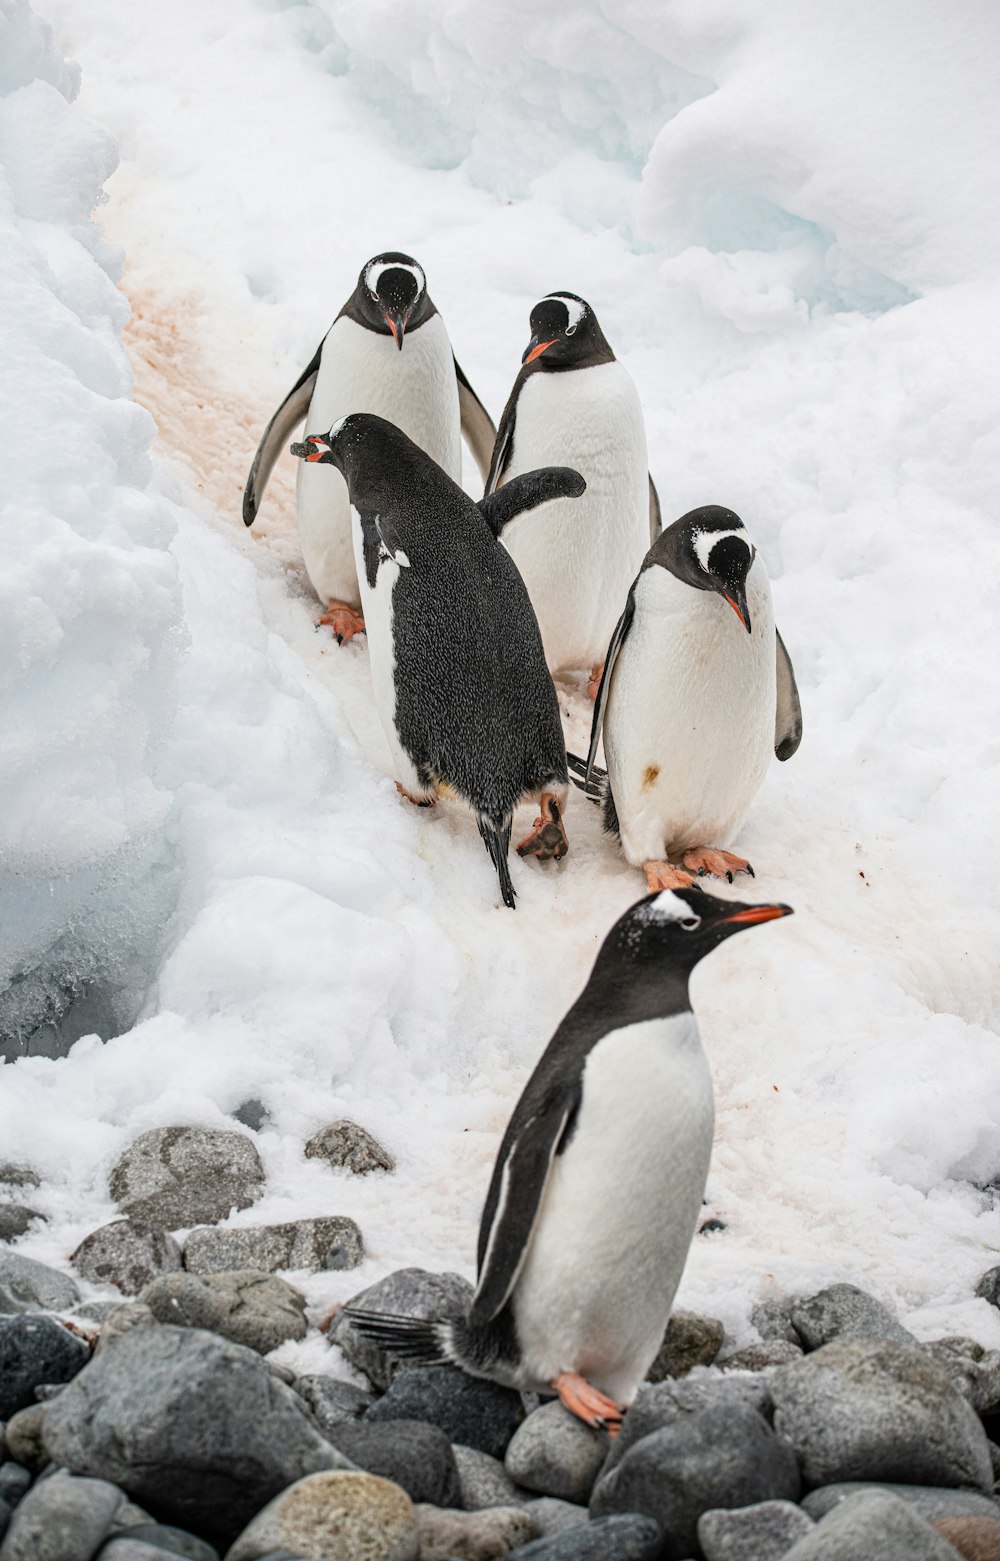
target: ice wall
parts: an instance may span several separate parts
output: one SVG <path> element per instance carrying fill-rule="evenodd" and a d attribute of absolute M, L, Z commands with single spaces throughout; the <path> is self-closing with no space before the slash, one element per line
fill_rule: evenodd
<path fill-rule="evenodd" d="M 120 262 L 89 217 L 117 160 L 108 134 L 71 108 L 79 74 L 53 48 L 51 33 L 23 0 L 0 0 L 0 334 L 6 352 L 0 390 L 0 547 L 0 721 L 4 735 L 0 761 L 0 1057 L 60 1051 L 86 1031 L 110 1034 L 132 1022 L 147 982 L 150 950 L 171 903 L 171 877 L 165 827 L 171 798 L 156 779 L 157 749 L 171 722 L 179 606 L 169 504 L 150 490 L 152 419 L 130 400 L 130 370 L 119 336 L 129 308 L 115 284 Z"/>

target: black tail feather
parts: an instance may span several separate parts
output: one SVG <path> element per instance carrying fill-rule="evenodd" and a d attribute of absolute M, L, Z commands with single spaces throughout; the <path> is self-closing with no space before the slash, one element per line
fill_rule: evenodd
<path fill-rule="evenodd" d="M 508 857 L 513 817 L 509 814 L 505 816 L 488 818 L 477 815 L 477 822 L 480 834 L 497 871 L 504 904 L 510 908 L 515 908 L 515 892 L 509 872 Z"/>
<path fill-rule="evenodd" d="M 448 1347 L 448 1323 L 394 1314 L 369 1311 L 362 1308 L 346 1307 L 344 1313 L 351 1325 L 364 1337 L 371 1340 L 387 1353 L 420 1365 L 440 1364 L 452 1359 Z"/>
<path fill-rule="evenodd" d="M 569 778 L 577 788 L 584 792 L 588 799 L 599 805 L 604 798 L 604 783 L 607 777 L 607 772 L 597 765 L 593 766 L 588 780 L 586 761 L 579 756 L 568 752 L 567 757 L 570 774 Z"/>

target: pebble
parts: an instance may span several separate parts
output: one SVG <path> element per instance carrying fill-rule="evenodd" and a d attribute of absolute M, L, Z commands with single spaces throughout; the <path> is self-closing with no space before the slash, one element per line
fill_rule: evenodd
<path fill-rule="evenodd" d="M 458 1472 L 460 1485 L 460 1504 L 465 1511 L 475 1511 L 490 1507 L 518 1505 L 524 1494 L 514 1483 L 501 1460 L 479 1450 L 460 1444 L 454 1444 L 452 1450 Z"/>
<path fill-rule="evenodd" d="M 797 1303 L 797 1297 L 779 1301 L 766 1301 L 756 1304 L 751 1311 L 751 1324 L 758 1332 L 762 1340 L 782 1340 L 801 1345 L 801 1341 L 791 1319 L 791 1307 Z"/>
<path fill-rule="evenodd" d="M 712 1364 L 718 1354 L 725 1336 L 724 1325 L 718 1319 L 684 1311 L 675 1311 L 669 1319 L 661 1346 L 646 1375 L 646 1380 L 655 1384 L 667 1378 L 681 1378 L 696 1366 Z"/>
<path fill-rule="evenodd" d="M 445 1365 L 402 1370 L 398 1373 L 384 1395 L 366 1412 L 364 1423 L 401 1419 L 426 1421 L 440 1427 L 450 1440 L 502 1458 L 517 1427 L 525 1416 L 520 1396 L 516 1391 L 486 1380 L 473 1377 L 456 1367 Z"/>
<path fill-rule="evenodd" d="M 85 1344 L 52 1318 L 28 1314 L 0 1317 L 0 1422 L 34 1402 L 34 1390 L 39 1384 L 67 1382 L 89 1361 L 90 1353 Z"/>
<path fill-rule="evenodd" d="M 281 1549 L 328 1561 L 417 1561 L 419 1546 L 416 1514 L 409 1498 L 397 1485 L 374 1475 L 357 1472 L 325 1472 L 303 1478 L 279 1494 L 255 1516 L 230 1548 L 225 1561 L 255 1561 Z"/>
<path fill-rule="evenodd" d="M 343 1422 L 330 1428 L 326 1433 L 328 1440 L 360 1469 L 394 1481 L 416 1502 L 430 1503 L 440 1507 L 461 1507 L 461 1488 L 457 1465 L 448 1437 L 436 1426 L 419 1421 L 395 1420 L 383 1423 L 361 1422 Z"/>
<path fill-rule="evenodd" d="M 986 1300 L 993 1306 L 1000 1307 L 1000 1266 L 989 1269 L 982 1275 L 976 1286 L 975 1295 Z"/>
<path fill-rule="evenodd" d="M 534 1539 L 538 1533 L 534 1519 L 524 1507 L 491 1508 L 477 1512 L 445 1511 L 434 1506 L 420 1505 L 415 1508 L 420 1542 L 420 1561 L 500 1561 L 510 1551 Z"/>
<path fill-rule="evenodd" d="M 266 1179 L 262 1163 L 252 1140 L 243 1132 L 174 1125 L 144 1133 L 129 1146 L 113 1168 L 109 1180 L 110 1194 L 125 1214 L 148 1227 L 169 1230 L 225 1219 L 233 1208 L 242 1209 L 251 1205 L 263 1192 Z"/>
<path fill-rule="evenodd" d="M 435 1320 L 442 1318 L 467 1315 L 474 1289 L 467 1280 L 454 1273 L 436 1273 L 416 1268 L 395 1271 L 356 1295 L 347 1304 L 374 1311 Z M 396 1372 L 406 1363 L 387 1353 L 375 1342 L 365 1338 L 352 1327 L 343 1308 L 333 1321 L 328 1336 L 331 1344 L 338 1345 L 350 1363 L 365 1374 L 376 1388 L 385 1391 Z"/>
<path fill-rule="evenodd" d="M 395 1168 L 394 1159 L 366 1129 L 347 1119 L 341 1119 L 321 1129 L 309 1139 L 305 1147 L 306 1157 L 325 1159 L 333 1168 L 342 1168 L 361 1175 L 377 1170 L 392 1172 Z"/>
<path fill-rule="evenodd" d="M 125 1295 L 136 1295 L 155 1277 L 182 1269 L 181 1248 L 164 1230 L 144 1228 L 127 1219 L 121 1219 L 101 1227 L 84 1238 L 69 1260 L 81 1277 L 97 1285 L 113 1284 Z"/>
<path fill-rule="evenodd" d="M 0 1314 L 9 1315 L 37 1311 L 56 1311 L 72 1309 L 80 1300 L 80 1293 L 72 1279 L 41 1263 L 13 1251 L 0 1252 Z"/>
<path fill-rule="evenodd" d="M 802 1346 L 783 1339 L 768 1339 L 750 1344 L 717 1362 L 722 1371 L 738 1370 L 760 1372 L 802 1357 L 803 1351 Z"/>
<path fill-rule="evenodd" d="M 793 1303 L 790 1309 L 791 1321 L 806 1350 L 815 1350 L 837 1338 L 887 1339 L 902 1343 L 915 1343 L 914 1337 L 880 1301 L 854 1286 L 847 1284 L 835 1284 L 813 1296 Z"/>
<path fill-rule="evenodd" d="M 47 1223 L 47 1216 L 39 1211 L 23 1204 L 12 1203 L 8 1204 L 0 1204 L 0 1242 L 11 1242 L 25 1233 L 33 1221 L 38 1220 Z"/>
<path fill-rule="evenodd" d="M 741 1404 L 718 1401 L 707 1407 L 681 1413 L 670 1423 L 633 1444 L 617 1466 L 598 1480 L 589 1506 L 592 1518 L 618 1513 L 641 1513 L 658 1521 L 669 1539 L 665 1553 L 672 1561 L 697 1553 L 697 1522 L 703 1512 L 720 1507 L 741 1507 L 775 1499 L 796 1502 L 801 1490 L 795 1454 L 757 1411 Z"/>
<path fill-rule="evenodd" d="M 980 1351 L 978 1358 L 959 1352 L 946 1344 L 932 1343 L 921 1346 L 925 1351 L 939 1361 L 948 1373 L 953 1383 L 969 1401 L 978 1415 L 992 1413 L 1000 1402 L 1000 1351 Z"/>
<path fill-rule="evenodd" d="M 256 1097 L 250 1097 L 239 1105 L 230 1113 L 234 1120 L 238 1121 L 253 1132 L 258 1132 L 271 1122 L 270 1112 L 264 1103 Z"/>
<path fill-rule="evenodd" d="M 539 1535 L 544 1538 L 565 1533 L 590 1523 L 588 1507 L 571 1503 L 552 1497 L 539 1497 L 522 1503 L 535 1519 Z"/>
<path fill-rule="evenodd" d="M 345 1459 L 323 1437 L 295 1393 L 275 1378 L 256 1353 L 205 1331 L 167 1326 L 131 1330 L 93 1360 L 47 1408 L 45 1439 L 52 1459 L 80 1473 L 108 1479 L 164 1521 L 196 1532 L 213 1542 L 230 1542 L 265 1501 L 305 1474 L 344 1467 Z"/>
<path fill-rule="evenodd" d="M 1000 1561 L 1000 1524 L 997 1520 L 978 1517 L 959 1517 L 934 1521 L 931 1526 L 968 1561 Z"/>
<path fill-rule="evenodd" d="M 20 1410 L 7 1421 L 5 1429 L 5 1440 L 10 1457 L 33 1473 L 37 1473 L 48 1463 L 49 1459 L 43 1437 L 44 1422 L 50 1406 L 46 1404 L 37 1403 Z"/>
<path fill-rule="evenodd" d="M 241 1269 L 253 1269 L 269 1273 L 282 1269 L 303 1269 L 311 1272 L 351 1269 L 363 1261 L 364 1249 L 360 1229 L 352 1219 L 339 1216 L 325 1216 L 269 1226 L 220 1229 L 203 1227 L 191 1231 L 184 1246 L 184 1267 L 194 1274 L 211 1274 Z"/>
<path fill-rule="evenodd" d="M 141 1545 L 162 1558 L 164 1554 L 183 1558 L 183 1561 L 219 1561 L 217 1550 L 205 1541 L 190 1533 L 168 1525 L 145 1522 L 118 1532 L 100 1553 L 100 1561 L 132 1561 L 124 1546 L 137 1547 Z M 136 1557 L 136 1561 L 145 1561 L 145 1558 Z"/>
<path fill-rule="evenodd" d="M 955 1552 L 935 1530 L 906 1503 L 890 1493 L 882 1491 L 864 1491 L 840 1503 L 819 1522 L 810 1533 L 795 1543 L 781 1561 L 867 1561 L 871 1557 L 883 1561 L 955 1561 Z"/>
<path fill-rule="evenodd" d="M 138 1302 L 121 1304 L 113 1308 L 102 1323 L 94 1353 L 98 1355 L 108 1348 L 116 1339 L 129 1332 L 139 1328 L 157 1326 L 157 1319 L 149 1307 Z"/>
<path fill-rule="evenodd" d="M 141 1293 L 140 1302 L 149 1308 L 157 1322 L 198 1329 L 205 1329 L 266 1355 L 288 1339 L 301 1340 L 306 1336 L 305 1299 L 298 1290 L 276 1276 L 252 1270 L 201 1276 L 184 1273 L 164 1276 L 152 1282 Z"/>
<path fill-rule="evenodd" d="M 41 1180 L 38 1174 L 29 1167 L 5 1161 L 0 1167 L 0 1185 L 16 1187 L 20 1189 L 26 1187 L 36 1190 L 41 1187 Z"/>
<path fill-rule="evenodd" d="M 769 1379 L 775 1406 L 775 1427 L 795 1447 L 807 1486 L 814 1487 L 846 1480 L 867 1479 L 938 1485 L 969 1485 L 987 1491 L 993 1489 L 992 1463 L 985 1433 L 972 1407 L 954 1387 L 945 1368 L 919 1346 L 887 1340 L 838 1339 L 801 1360 L 778 1368 Z"/>
<path fill-rule="evenodd" d="M 623 1514 L 595 1520 L 584 1530 L 577 1528 L 559 1535 L 545 1537 L 509 1552 L 511 1561 L 658 1561 L 662 1554 L 663 1534 L 658 1524 L 652 1519 L 636 1514 Z"/>
<path fill-rule="evenodd" d="M 864 1490 L 885 1490 L 908 1502 L 927 1520 L 964 1516 L 991 1517 L 1000 1521 L 1000 1505 L 990 1496 L 966 1489 L 864 1480 L 838 1483 L 816 1488 L 803 1498 L 802 1508 L 817 1521 L 840 1502 Z"/>
<path fill-rule="evenodd" d="M 611 1444 L 606 1432 L 592 1430 L 555 1400 L 544 1404 L 528 1416 L 515 1432 L 506 1450 L 504 1462 L 507 1473 L 514 1482 L 528 1489 L 579 1504 L 588 1502 L 595 1479 Z"/>
<path fill-rule="evenodd" d="M 1 1561 L 89 1561 L 109 1532 L 115 1513 L 121 1502 L 121 1493 L 113 1485 L 101 1480 L 81 1479 L 59 1472 L 35 1484 L 19 1504 L 12 1517 L 0 1551 Z"/>
<path fill-rule="evenodd" d="M 714 1406 L 746 1408 L 768 1417 L 772 1408 L 768 1380 L 763 1377 L 728 1377 L 720 1375 L 695 1381 L 687 1380 L 642 1387 L 624 1419 L 621 1431 L 612 1444 L 602 1472 L 606 1475 L 619 1464 L 627 1452 L 641 1439 L 691 1413 Z"/>
<path fill-rule="evenodd" d="M 294 1378 L 293 1385 L 298 1394 L 309 1407 L 321 1429 L 326 1433 L 328 1429 L 344 1422 L 357 1420 L 374 1401 L 373 1395 L 344 1380 L 319 1374 L 310 1374 Z"/>
<path fill-rule="evenodd" d="M 795 1542 L 812 1531 L 814 1523 L 801 1507 L 787 1501 L 768 1501 L 746 1507 L 727 1510 L 715 1509 L 703 1513 L 697 1523 L 697 1538 L 707 1561 L 779 1561 Z"/>

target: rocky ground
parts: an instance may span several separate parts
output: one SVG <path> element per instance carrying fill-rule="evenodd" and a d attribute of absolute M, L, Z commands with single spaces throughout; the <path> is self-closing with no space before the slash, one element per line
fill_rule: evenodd
<path fill-rule="evenodd" d="M 0 1165 L 0 1561 L 314 1561 L 799 1561 L 989 1561 L 1000 1556 L 1000 1445 L 1000 1355 L 965 1337 L 919 1343 L 878 1300 L 847 1284 L 757 1307 L 754 1338 L 732 1340 L 715 1319 L 676 1313 L 648 1378 L 615 1441 L 580 1424 L 560 1406 L 471 1378 L 451 1367 L 409 1369 L 357 1334 L 342 1311 L 325 1320 L 331 1371 L 300 1376 L 268 1355 L 311 1330 L 304 1297 L 279 1271 L 350 1269 L 363 1259 L 363 1234 L 349 1218 L 331 1217 L 225 1230 L 217 1222 L 258 1198 L 265 1177 L 249 1134 L 176 1126 L 144 1134 L 120 1157 L 109 1184 L 124 1217 L 87 1236 L 60 1271 L 28 1258 L 11 1245 L 42 1216 L 30 1204 L 38 1180 L 29 1168 Z M 458 1276 L 404 1268 L 360 1292 L 366 1308 L 437 1318 L 462 1311 L 472 1287 Z M 357 1124 L 339 1121 L 315 1135 L 305 1150 L 355 1174 L 392 1171 L 391 1157 Z M 1000 1305 L 999 1267 L 984 1274 L 977 1294 Z M 119 1299 L 83 1302 L 77 1278 Z"/>

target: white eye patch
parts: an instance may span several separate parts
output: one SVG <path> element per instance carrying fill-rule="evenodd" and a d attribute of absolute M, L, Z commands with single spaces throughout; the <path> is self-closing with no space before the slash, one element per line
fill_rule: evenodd
<path fill-rule="evenodd" d="M 673 891 L 664 889 L 648 906 L 646 912 L 649 919 L 657 921 L 689 921 L 694 914 L 689 904 Z"/>
<path fill-rule="evenodd" d="M 423 271 L 416 263 L 412 264 L 394 261 L 371 262 L 365 273 L 365 284 L 371 293 L 373 297 L 377 297 L 379 281 L 384 272 L 395 269 L 408 272 L 414 278 L 417 288 L 418 297 L 425 291 L 426 283 Z"/>
<path fill-rule="evenodd" d="M 727 538 L 735 538 L 744 543 L 750 553 L 753 554 L 753 546 L 744 528 L 740 526 L 729 530 L 700 531 L 695 534 L 693 541 L 694 551 L 703 570 L 709 572 L 709 560 L 714 549 L 719 542 Z"/>
<path fill-rule="evenodd" d="M 328 442 L 332 443 L 342 429 L 351 414 L 346 414 L 332 424 L 326 436 Z"/>
<path fill-rule="evenodd" d="M 561 303 L 566 308 L 568 316 L 567 333 L 571 333 L 575 330 L 586 311 L 585 306 L 579 300 L 562 295 L 556 294 L 547 296 L 542 302 L 556 301 Z"/>

